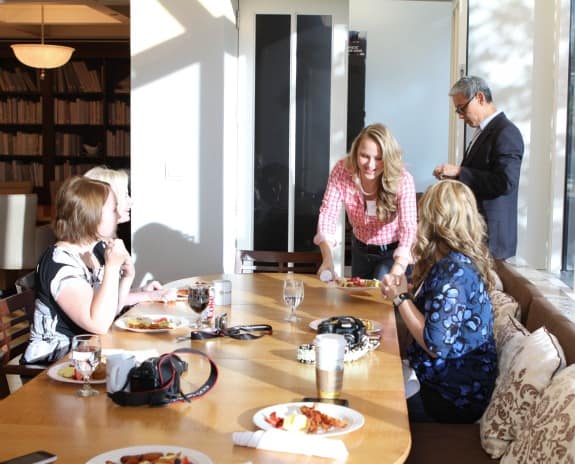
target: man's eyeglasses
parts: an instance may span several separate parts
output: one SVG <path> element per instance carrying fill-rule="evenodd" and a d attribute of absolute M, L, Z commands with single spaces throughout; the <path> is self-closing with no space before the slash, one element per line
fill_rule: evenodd
<path fill-rule="evenodd" d="M 475 94 L 473 97 L 472 97 L 464 104 L 455 108 L 455 112 L 458 114 L 463 115 L 465 112 L 467 107 L 470 103 L 476 96 Z"/>

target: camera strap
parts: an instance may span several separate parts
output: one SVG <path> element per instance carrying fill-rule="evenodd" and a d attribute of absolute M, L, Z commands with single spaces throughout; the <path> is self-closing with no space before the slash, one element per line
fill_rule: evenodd
<path fill-rule="evenodd" d="M 266 335 L 271 335 L 273 332 L 271 325 L 265 324 L 256 324 L 252 325 L 244 325 L 224 328 L 207 331 L 203 330 L 192 330 L 189 337 L 179 337 L 177 341 L 182 341 L 190 339 L 194 340 L 211 339 L 221 337 L 228 337 L 240 340 L 251 340 L 260 338 Z"/>

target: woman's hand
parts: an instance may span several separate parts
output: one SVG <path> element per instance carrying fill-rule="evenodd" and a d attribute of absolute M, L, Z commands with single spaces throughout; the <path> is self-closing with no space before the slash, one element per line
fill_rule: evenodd
<path fill-rule="evenodd" d="M 405 274 L 400 275 L 400 276 L 392 274 L 386 274 L 383 278 L 381 284 L 381 293 L 386 297 L 391 300 L 401 293 L 407 292 L 408 287 L 406 278 Z"/>
<path fill-rule="evenodd" d="M 163 289 L 163 285 L 158 281 L 156 280 L 152 280 L 154 281 L 149 282 L 144 286 L 142 287 L 142 291 L 152 291 L 159 290 Z"/>
<path fill-rule="evenodd" d="M 149 293 L 153 297 L 151 301 L 160 301 L 164 303 L 177 300 L 177 288 L 167 288 L 165 289 L 156 290 Z"/>

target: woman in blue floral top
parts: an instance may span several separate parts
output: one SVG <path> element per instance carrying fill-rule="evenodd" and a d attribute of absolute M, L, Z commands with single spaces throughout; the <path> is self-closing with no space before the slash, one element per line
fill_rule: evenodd
<path fill-rule="evenodd" d="M 416 261 L 412 277 L 415 295 L 409 294 L 405 276 L 385 275 L 381 291 L 393 301 L 414 340 L 407 350 L 407 357 L 421 384 L 420 392 L 408 400 L 410 420 L 422 422 L 432 421 L 455 423 L 473 423 L 479 419 L 487 406 L 494 388 L 497 371 L 497 359 L 493 331 L 493 311 L 488 293 L 494 283 L 490 273 L 492 262 L 486 243 L 486 228 L 471 190 L 459 181 L 445 180 L 430 187 L 420 200 L 419 209 L 420 214 L 417 238 L 413 251 Z"/>

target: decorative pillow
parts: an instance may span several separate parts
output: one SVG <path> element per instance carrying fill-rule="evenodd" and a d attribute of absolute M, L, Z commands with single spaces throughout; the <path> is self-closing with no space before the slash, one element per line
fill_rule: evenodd
<path fill-rule="evenodd" d="M 498 358 L 498 374 L 500 377 L 503 373 L 507 373 L 510 363 L 520 346 L 524 342 L 524 338 L 530 335 L 529 331 L 517 320 L 512 316 L 507 316 L 499 319 L 499 324 L 494 329 L 495 340 Z"/>
<path fill-rule="evenodd" d="M 502 319 L 506 319 L 506 316 L 510 315 L 519 320 L 521 319 L 521 308 L 518 302 L 511 295 L 499 290 L 492 290 L 489 294 L 492 303 L 494 315 L 495 324 Z"/>
<path fill-rule="evenodd" d="M 500 277 L 498 273 L 493 270 L 491 270 L 489 271 L 494 280 L 495 284 L 494 287 L 496 290 L 503 291 L 504 287 Z"/>
<path fill-rule="evenodd" d="M 480 421 L 481 442 L 484 449 L 493 458 L 500 458 L 506 451 L 510 443 L 518 437 L 528 418 L 529 411 L 539 394 L 550 382 L 553 375 L 566 365 L 563 352 L 555 336 L 549 333 L 543 326 L 524 338 L 515 354 L 511 359 L 506 370 L 501 369 L 489 404 Z"/>
<path fill-rule="evenodd" d="M 575 365 L 570 365 L 553 377 L 552 381 L 542 393 L 529 411 L 528 418 L 521 429 L 516 440 L 511 443 L 501 460 L 501 464 L 530 463 L 575 463 Z"/>

